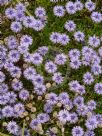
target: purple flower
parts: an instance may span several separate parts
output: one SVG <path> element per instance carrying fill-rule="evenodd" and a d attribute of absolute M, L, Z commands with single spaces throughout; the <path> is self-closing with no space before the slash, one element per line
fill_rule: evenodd
<path fill-rule="evenodd" d="M 81 65 L 81 61 L 80 60 L 75 58 L 76 59 L 72 59 L 70 63 L 71 68 L 74 69 L 79 69 L 79 68 Z"/>
<path fill-rule="evenodd" d="M 4 67 L 7 71 L 11 71 L 9 70 L 14 67 L 14 64 L 8 61 L 7 61 L 4 66 Z"/>
<path fill-rule="evenodd" d="M 85 84 L 90 85 L 94 82 L 94 78 L 92 74 L 90 72 L 86 72 L 83 76 L 84 85 Z"/>
<path fill-rule="evenodd" d="M 38 95 L 43 95 L 46 91 L 46 86 L 41 84 L 37 84 L 34 88 L 34 92 Z"/>
<path fill-rule="evenodd" d="M 61 54 L 56 55 L 55 59 L 55 63 L 58 65 L 64 65 L 65 64 L 67 60 L 67 56 L 65 54 L 61 53 Z"/>
<path fill-rule="evenodd" d="M 16 22 L 12 22 L 11 25 L 11 30 L 16 33 L 20 32 L 22 30 L 22 26 L 20 22 L 14 21 Z"/>
<path fill-rule="evenodd" d="M 49 50 L 47 46 L 43 46 L 38 48 L 38 52 L 43 56 L 44 56 L 48 53 L 48 49 Z"/>
<path fill-rule="evenodd" d="M 32 81 L 35 86 L 40 84 L 40 85 L 44 83 L 44 77 L 39 74 L 36 74 L 33 79 L 33 81 Z"/>
<path fill-rule="evenodd" d="M 60 42 L 60 40 L 61 34 L 57 32 L 52 32 L 50 36 L 50 40 L 55 44 Z"/>
<path fill-rule="evenodd" d="M 98 50 L 98 52 L 101 58 L 102 58 L 102 48 L 101 46 Z"/>
<path fill-rule="evenodd" d="M 76 10 L 77 11 L 81 11 L 82 10 L 84 6 L 82 2 L 78 1 L 77 1 L 73 4 L 75 4 Z"/>
<path fill-rule="evenodd" d="M 12 35 L 8 37 L 7 40 L 7 45 L 9 49 L 13 49 L 17 48 L 18 44 L 17 38 L 14 36 Z"/>
<path fill-rule="evenodd" d="M 7 18 L 11 19 L 15 19 L 14 18 L 16 15 L 16 10 L 14 8 L 10 7 L 11 8 L 7 8 L 5 11 L 5 14 Z"/>
<path fill-rule="evenodd" d="M 66 104 L 69 99 L 69 96 L 67 92 L 62 92 L 61 94 L 60 92 L 58 99 L 60 103 L 65 104 Z"/>
<path fill-rule="evenodd" d="M 54 7 L 53 10 L 55 16 L 59 17 L 63 17 L 65 14 L 65 10 L 63 6 L 58 6 L 58 5 Z"/>
<path fill-rule="evenodd" d="M 6 4 L 10 3 L 10 0 L 0 0 L 0 6 L 6 5 Z"/>
<path fill-rule="evenodd" d="M 90 130 L 88 130 L 86 131 L 84 136 L 95 136 L 95 135 L 94 131 Z"/>
<path fill-rule="evenodd" d="M 64 46 L 68 44 L 70 40 L 68 35 L 67 35 L 63 33 L 63 34 L 60 35 L 59 43 Z"/>
<path fill-rule="evenodd" d="M 70 1 L 66 3 L 66 9 L 69 15 L 70 14 L 75 14 L 76 12 L 76 7 L 74 3 Z"/>
<path fill-rule="evenodd" d="M 73 104 L 71 100 L 70 99 L 65 101 L 64 106 L 67 110 L 71 110 L 73 108 Z"/>
<path fill-rule="evenodd" d="M 18 11 L 22 12 L 26 11 L 26 6 L 22 3 L 21 2 L 17 4 L 16 5 L 15 9 Z"/>
<path fill-rule="evenodd" d="M 83 57 L 82 55 L 82 61 L 83 65 L 88 66 L 89 66 L 93 58 L 93 55 L 91 55 L 95 53 L 92 48 L 90 48 L 86 46 L 85 45 L 82 49 L 82 53 Z"/>
<path fill-rule="evenodd" d="M 88 113 L 89 111 L 90 113 L 90 111 L 86 105 L 79 105 L 77 108 L 77 112 L 79 116 L 85 117 Z"/>
<path fill-rule="evenodd" d="M 18 91 L 23 88 L 23 83 L 22 82 L 18 80 L 14 80 L 13 82 L 12 80 L 11 86 L 12 84 L 12 88 L 16 91 Z"/>
<path fill-rule="evenodd" d="M 93 49 L 87 46 L 84 46 L 82 49 L 82 55 L 85 56 L 89 56 L 93 53 Z"/>
<path fill-rule="evenodd" d="M 20 58 L 20 53 L 16 50 L 11 50 L 8 55 L 8 57 L 11 63 L 12 62 L 18 62 Z"/>
<path fill-rule="evenodd" d="M 85 127 L 86 125 L 87 129 L 91 130 L 95 130 L 93 129 L 97 128 L 98 123 L 96 117 L 94 116 L 91 117 L 86 120 Z"/>
<path fill-rule="evenodd" d="M 77 93 L 81 95 L 85 94 L 85 87 L 83 85 L 79 85 L 78 90 L 76 90 Z"/>
<path fill-rule="evenodd" d="M 92 65 L 93 64 L 99 65 L 101 61 L 101 58 L 97 55 L 93 55 L 92 61 Z"/>
<path fill-rule="evenodd" d="M 72 80 L 74 81 L 69 82 L 69 84 L 68 84 L 71 91 L 77 92 L 78 89 L 80 85 L 78 81 L 76 80 Z"/>
<path fill-rule="evenodd" d="M 77 122 L 78 121 L 78 117 L 76 113 L 74 112 L 72 113 L 70 113 L 70 123 L 72 124 Z"/>
<path fill-rule="evenodd" d="M 18 11 L 16 13 L 15 20 L 18 21 L 23 21 L 23 20 L 25 16 L 24 12 Z"/>
<path fill-rule="evenodd" d="M 96 118 L 98 122 L 98 125 L 102 125 L 102 114 L 96 114 Z"/>
<path fill-rule="evenodd" d="M 23 45 L 18 46 L 18 52 L 19 50 L 20 54 L 24 54 L 25 56 L 28 52 L 29 48 L 27 47 L 30 47 L 26 45 L 25 47 L 25 44 L 21 44 Z"/>
<path fill-rule="evenodd" d="M 75 40 L 79 42 L 84 41 L 85 36 L 83 32 L 79 31 L 78 31 L 74 33 L 74 36 Z"/>
<path fill-rule="evenodd" d="M 57 70 L 57 68 L 56 64 L 55 64 L 51 61 L 50 61 L 46 63 L 45 66 L 45 70 L 49 73 L 55 73 Z"/>
<path fill-rule="evenodd" d="M 25 110 L 25 108 L 23 104 L 22 103 L 18 103 L 14 105 L 14 111 L 18 116 L 22 114 Z"/>
<path fill-rule="evenodd" d="M 54 93 L 49 93 L 47 98 L 47 102 L 52 105 L 55 105 L 57 103 L 58 99 L 57 95 Z"/>
<path fill-rule="evenodd" d="M 48 136 L 57 136 L 55 133 L 52 128 L 50 128 L 46 131 L 46 135 L 48 135 Z M 52 0 L 50 0 L 51 2 Z M 56 0 L 56 1 L 58 1 Z M 55 1 L 55 0 L 54 1 Z"/>
<path fill-rule="evenodd" d="M 91 1 L 87 1 L 85 4 L 85 8 L 89 10 L 90 12 L 94 10 L 95 10 L 96 7 L 95 3 L 90 0 Z"/>
<path fill-rule="evenodd" d="M 29 67 L 25 69 L 23 73 L 25 78 L 29 80 L 33 80 L 36 73 L 36 71 L 33 67 Z"/>
<path fill-rule="evenodd" d="M 12 77 L 16 77 L 21 76 L 21 69 L 18 67 L 15 66 L 10 69 L 10 73 Z"/>
<path fill-rule="evenodd" d="M 60 110 L 58 114 L 58 119 L 63 123 L 67 123 L 65 122 L 70 121 L 70 115 L 68 111 L 66 110 Z"/>
<path fill-rule="evenodd" d="M 55 72 L 52 78 L 52 79 L 55 83 L 60 84 L 63 82 L 63 78 L 61 73 L 59 72 L 56 73 Z"/>
<path fill-rule="evenodd" d="M 36 17 L 42 18 L 42 17 L 46 16 L 46 12 L 44 8 L 39 6 L 39 7 L 36 8 L 34 14 L 35 12 Z"/>
<path fill-rule="evenodd" d="M 102 20 L 102 14 L 99 12 L 93 12 L 91 15 L 91 17 L 92 21 L 96 23 L 100 23 Z"/>
<path fill-rule="evenodd" d="M 97 64 L 93 64 L 91 68 L 91 72 L 92 71 L 95 76 L 96 74 L 96 76 L 101 74 L 102 72 L 102 68 L 99 64 L 95 65 Z"/>
<path fill-rule="evenodd" d="M 100 40 L 97 36 L 93 35 L 95 36 L 90 36 L 88 42 L 89 45 L 93 47 L 98 47 L 100 44 Z"/>
<path fill-rule="evenodd" d="M 0 94 L 7 93 L 8 91 L 8 85 L 4 83 L 1 83 L 0 86 Z"/>
<path fill-rule="evenodd" d="M 45 26 L 45 24 L 40 20 L 35 20 L 33 23 L 33 24 L 32 28 L 37 31 L 41 31 Z"/>
<path fill-rule="evenodd" d="M 78 106 L 83 106 L 84 102 L 84 98 L 82 96 L 79 96 L 75 97 L 73 102 L 75 106 L 80 107 Z"/>
<path fill-rule="evenodd" d="M 83 136 L 84 134 L 83 128 L 82 128 L 79 126 L 75 126 L 74 128 L 73 126 L 72 132 L 72 136 Z"/>
<path fill-rule="evenodd" d="M 44 105 L 44 111 L 47 113 L 51 113 L 53 110 L 53 106 L 51 104 L 47 103 Z"/>
<path fill-rule="evenodd" d="M 10 121 L 9 123 L 8 121 L 7 128 L 8 132 L 15 135 L 16 134 L 18 133 L 19 129 L 19 127 L 15 121 Z"/>
<path fill-rule="evenodd" d="M 30 124 L 30 127 L 34 130 L 35 130 L 39 127 L 37 126 L 41 123 L 37 120 L 39 119 L 33 119 Z"/>
<path fill-rule="evenodd" d="M 2 83 L 5 79 L 6 78 L 4 73 L 1 71 L 0 72 L 0 83 Z"/>
<path fill-rule="evenodd" d="M 20 99 L 25 101 L 26 100 L 29 98 L 29 92 L 26 90 L 24 89 L 19 92 L 19 97 Z"/>
<path fill-rule="evenodd" d="M 2 110 L 3 117 L 12 117 L 14 113 L 13 110 L 14 109 L 10 106 L 5 106 Z"/>
<path fill-rule="evenodd" d="M 49 115 L 45 113 L 41 113 L 37 115 L 37 119 L 39 122 L 40 123 L 45 123 L 49 121 L 50 119 Z"/>
<path fill-rule="evenodd" d="M 76 25 L 72 20 L 68 20 L 65 24 L 64 26 L 67 31 L 72 32 L 76 29 Z"/>
<path fill-rule="evenodd" d="M 27 16 L 25 17 L 24 17 L 23 21 L 23 25 L 27 28 L 32 28 L 33 26 L 34 21 L 35 23 L 35 18 L 32 16 Z"/>
<path fill-rule="evenodd" d="M 90 100 L 90 102 L 89 100 L 87 104 L 89 109 L 90 110 L 95 110 L 97 105 L 95 101 L 94 100 Z"/>
<path fill-rule="evenodd" d="M 17 98 L 17 97 L 16 93 L 12 92 L 8 92 L 7 94 L 9 98 L 9 99 L 8 103 L 12 104 L 16 102 Z"/>
<path fill-rule="evenodd" d="M 102 94 L 102 83 L 96 83 L 94 87 L 95 92 L 98 94 Z"/>
<path fill-rule="evenodd" d="M 3 94 L 5 95 L 0 95 L 0 105 L 5 105 L 9 102 L 9 98 L 8 95 L 7 95 Z"/>
<path fill-rule="evenodd" d="M 20 39 L 20 45 L 23 45 L 27 46 L 32 45 L 33 40 L 31 36 L 27 35 L 23 35 Z"/>
<path fill-rule="evenodd" d="M 35 52 L 36 53 L 32 54 L 31 62 L 35 65 L 39 65 L 42 64 L 43 59 L 41 55 L 39 53 Z"/>
<path fill-rule="evenodd" d="M 74 48 L 75 49 L 71 49 L 68 54 L 71 60 L 74 59 L 79 59 L 80 55 L 80 51 L 79 50 Z"/>

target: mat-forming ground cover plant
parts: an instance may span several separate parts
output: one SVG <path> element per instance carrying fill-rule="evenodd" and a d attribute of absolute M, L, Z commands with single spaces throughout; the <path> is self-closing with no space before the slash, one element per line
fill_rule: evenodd
<path fill-rule="evenodd" d="M 0 136 L 41 136 L 39 135 L 48 136 L 102 136 L 102 45 L 102 16 L 101 9 L 98 2 L 94 2 L 90 0 L 84 1 L 75 0 L 77 1 L 41 0 L 29 1 L 23 0 L 0 0 L 0 21 L 1 25 L 0 30 L 0 98 Z"/>

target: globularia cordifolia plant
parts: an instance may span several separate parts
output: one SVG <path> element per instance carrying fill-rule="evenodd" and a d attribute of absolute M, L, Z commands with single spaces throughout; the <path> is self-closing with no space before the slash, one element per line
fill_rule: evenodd
<path fill-rule="evenodd" d="M 1 12 L 2 12 L 1 19 L 2 28 L 1 31 L 2 37 L 0 41 L 0 131 L 0 135 L 6 136 L 5 134 L 12 136 L 41 136 L 39 135 L 48 136 L 101 136 L 102 122 L 102 100 L 102 49 L 101 45 L 102 39 L 101 35 L 102 33 L 102 17 L 101 10 L 97 6 L 97 4 L 90 0 L 83 2 L 76 0 L 75 2 L 67 1 L 50 0 L 45 2 L 45 0 L 27 2 L 18 2 L 11 0 L 0 0 Z"/>

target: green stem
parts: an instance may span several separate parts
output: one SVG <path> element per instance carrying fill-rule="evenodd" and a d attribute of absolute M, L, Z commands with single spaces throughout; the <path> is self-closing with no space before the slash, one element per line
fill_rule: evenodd
<path fill-rule="evenodd" d="M 24 119 L 22 131 L 22 136 L 24 136 L 25 126 L 25 121 Z"/>

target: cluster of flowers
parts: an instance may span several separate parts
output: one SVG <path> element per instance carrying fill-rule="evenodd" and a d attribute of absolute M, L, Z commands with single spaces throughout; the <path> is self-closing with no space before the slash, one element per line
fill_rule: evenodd
<path fill-rule="evenodd" d="M 12 0 L 0 0 L 0 4 L 1 6 L 9 4 Z"/>
<path fill-rule="evenodd" d="M 55 32 L 52 32 L 51 36 L 50 34 L 50 39 L 52 42 L 57 44 L 57 43 L 65 46 L 66 45 L 68 44 L 70 40 L 68 35 L 67 35 L 64 33 L 60 34 L 62 33 Z"/>
<path fill-rule="evenodd" d="M 68 14 L 71 15 L 75 14 L 77 11 L 81 11 L 84 10 L 84 6 L 90 13 L 91 11 L 91 15 L 90 15 L 93 22 L 98 23 L 100 23 L 102 20 L 102 16 L 101 12 L 94 11 L 96 7 L 95 3 L 90 0 L 86 2 L 85 5 L 85 7 L 83 3 L 79 1 L 73 2 L 70 1 L 66 3 L 65 8 L 64 6 L 60 6 L 60 4 L 58 7 L 58 5 L 54 7 L 53 11 L 55 16 L 59 17 L 63 17 L 65 15 L 65 11 L 67 11 Z"/>
<path fill-rule="evenodd" d="M 16 5 L 15 8 L 11 7 L 10 7 L 5 10 L 5 14 L 7 18 L 13 20 L 12 24 L 11 22 L 11 27 L 10 27 L 12 31 L 16 33 L 20 32 L 23 28 L 23 26 L 26 28 L 30 28 L 36 30 L 34 31 L 39 31 L 43 29 L 45 26 L 47 22 L 47 18 L 45 9 L 42 7 L 40 7 L 36 8 L 34 13 L 35 13 L 36 18 L 33 18 L 35 17 L 31 15 L 27 16 L 26 13 L 26 6 L 24 4 L 20 3 Z"/>
<path fill-rule="evenodd" d="M 97 108 L 97 103 L 92 99 L 87 102 L 85 101 L 83 96 L 86 92 L 85 85 L 91 85 L 94 81 L 96 76 L 102 74 L 101 60 L 102 58 L 102 47 L 99 48 L 101 41 L 97 36 L 89 36 L 88 42 L 87 42 L 90 47 L 84 46 L 81 51 L 77 49 L 71 49 L 67 55 L 63 53 L 57 53 L 53 61 L 48 59 L 45 63 L 44 58 L 47 53 L 51 50 L 46 46 L 39 47 L 34 53 L 30 53 L 29 49 L 33 42 L 33 38 L 29 35 L 25 34 L 20 36 L 20 37 L 12 35 L 8 36 L 5 41 L 5 45 L 0 45 L 0 108 L 0 119 L 2 120 L 7 119 L 8 123 L 2 125 L 4 125 L 10 134 L 17 136 L 22 136 L 22 129 L 18 122 L 22 116 L 26 114 L 30 117 L 31 112 L 35 112 L 37 108 L 31 106 L 28 107 L 32 107 L 30 113 L 28 113 L 27 105 L 27 101 L 31 100 L 32 95 L 32 103 L 38 99 L 45 104 L 42 108 L 42 113 L 35 113 L 35 117 L 28 119 L 27 125 L 24 131 L 24 136 L 30 136 L 30 132 L 33 133 L 32 130 L 40 134 L 51 136 L 57 136 L 61 129 L 61 133 L 64 133 L 65 125 L 70 124 L 74 126 L 71 131 L 72 136 L 95 136 L 94 130 L 99 127 L 102 127 L 102 114 L 97 114 L 93 111 Z M 18 33 L 24 28 L 31 28 L 37 31 L 41 30 L 45 27 L 46 21 L 46 10 L 42 7 L 38 7 L 35 11 L 35 16 L 40 19 L 36 19 L 32 16 L 25 16 L 26 8 L 24 4 L 20 3 L 15 6 L 15 8 L 11 7 L 5 10 L 5 14 L 8 19 L 13 20 L 11 24 L 11 29 L 14 33 Z M 74 80 L 70 81 L 68 85 L 70 91 L 74 92 L 76 97 L 70 98 L 69 92 L 64 91 L 59 94 L 52 92 L 48 92 L 49 87 L 45 80 L 44 76 L 38 73 L 36 68 L 43 64 L 46 74 L 52 76 L 52 81 L 57 84 L 61 84 L 64 80 L 62 73 L 58 72 L 58 68 L 66 64 L 68 57 L 70 60 L 70 67 L 76 70 L 82 65 L 91 67 L 91 72 L 84 73 L 83 78 L 83 85 L 78 82 L 80 81 Z M 76 24 L 72 20 L 68 20 L 65 24 L 65 29 L 69 32 L 74 32 L 74 37 L 75 41 L 79 42 L 83 42 L 85 40 L 85 36 L 83 32 L 79 31 L 75 32 Z M 52 32 L 50 36 L 50 40 L 55 44 L 67 45 L 70 40 L 69 36 L 63 33 Z M 69 14 L 74 14 L 77 10 L 82 10 L 84 6 L 81 2 L 78 1 L 74 3 L 72 2 L 67 2 L 66 9 Z M 61 6 L 54 6 L 54 14 L 59 17 L 63 16 L 65 13 L 65 9 Z M 97 23 L 102 21 L 102 17 L 101 13 L 93 12 L 91 16 L 92 20 Z M 102 94 L 102 82 L 94 84 L 94 91 L 98 94 Z M 85 3 L 85 6 L 90 12 L 94 10 L 96 6 L 93 2 L 89 1 Z M 23 83 L 23 78 L 30 82 L 33 86 L 33 90 L 27 90 Z M 51 127 L 46 130 L 47 131 L 43 130 L 43 126 L 48 123 L 51 123 L 55 125 L 55 127 Z M 79 121 L 85 122 L 86 132 L 81 126 L 75 125 L 80 123 Z M 3 5 L 9 0 L 1 0 L 0 4 Z M 98 54 L 95 50 L 98 48 Z M 92 15 L 95 13 L 94 17 Z"/>

